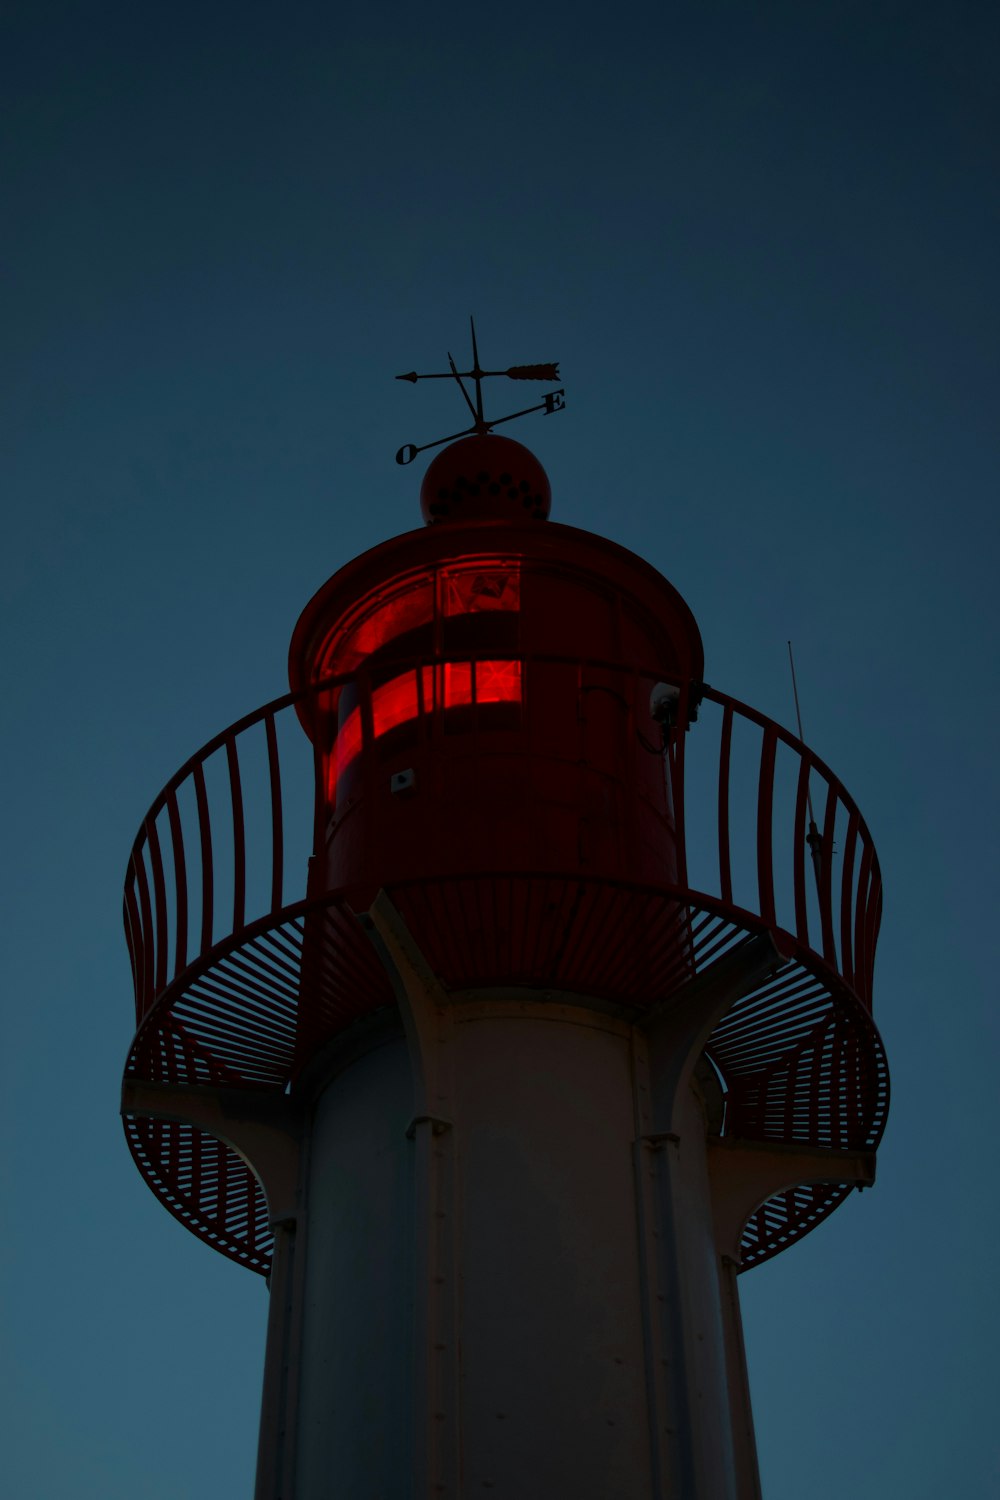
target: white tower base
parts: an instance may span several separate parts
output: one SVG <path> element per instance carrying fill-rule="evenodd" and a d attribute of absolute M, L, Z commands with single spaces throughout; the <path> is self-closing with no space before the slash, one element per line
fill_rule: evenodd
<path fill-rule="evenodd" d="M 606 1500 L 758 1500 L 760 1493 L 736 1283 L 742 1226 L 761 1201 L 802 1182 L 871 1182 L 874 1162 L 868 1154 L 740 1143 L 721 1136 L 723 1096 L 702 1049 L 722 1014 L 784 961 L 768 934 L 749 939 L 638 1019 L 580 996 L 529 991 L 445 993 L 383 893 L 362 919 L 393 977 L 399 1004 L 338 1037 L 288 1096 L 131 1082 L 122 1105 L 130 1111 L 186 1120 L 224 1139 L 250 1163 L 265 1188 L 275 1239 L 256 1500 Z"/>

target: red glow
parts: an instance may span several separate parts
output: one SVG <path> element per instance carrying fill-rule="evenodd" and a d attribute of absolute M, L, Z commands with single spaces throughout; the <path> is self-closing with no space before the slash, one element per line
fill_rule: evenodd
<path fill-rule="evenodd" d="M 413 574 L 368 598 L 350 623 L 325 643 L 318 675 L 346 672 L 422 627 L 432 627 L 440 650 L 440 622 L 462 616 L 490 613 L 517 614 L 521 601 L 521 565 L 519 559 L 488 558 L 457 560 L 432 572 Z M 372 735 L 376 739 L 427 714 L 480 704 L 520 703 L 522 698 L 522 668 L 519 660 L 447 662 L 405 670 L 372 690 L 370 702 Z M 331 799 L 341 777 L 360 755 L 366 744 L 361 711 L 353 698 L 340 697 L 340 725 L 327 762 L 328 789 Z"/>
<path fill-rule="evenodd" d="M 367 597 L 349 622 L 343 622 L 325 642 L 317 658 L 316 677 L 347 672 L 403 636 L 439 620 L 480 613 L 517 613 L 520 608 L 521 560 L 487 559 L 457 562 L 430 572 L 408 576 Z"/>
<path fill-rule="evenodd" d="M 461 662 L 421 667 L 422 712 L 429 713 L 439 706 L 446 710 L 476 704 L 520 703 L 522 698 L 522 663 L 517 660 L 491 660 L 476 662 Z M 417 670 L 411 669 L 375 689 L 371 697 L 373 735 L 377 738 L 419 717 L 421 709 Z M 330 784 L 328 790 L 332 796 L 337 782 L 361 751 L 363 740 L 360 708 L 353 708 L 339 728 L 329 763 Z"/>
<path fill-rule="evenodd" d="M 416 670 L 410 670 L 374 690 L 372 694 L 372 715 L 374 735 L 379 737 L 394 728 L 417 717 L 419 711 Z"/>
<path fill-rule="evenodd" d="M 431 575 L 426 575 L 422 580 L 408 583 L 406 589 L 376 603 L 356 624 L 339 634 L 332 644 L 328 641 L 322 656 L 319 675 L 348 672 L 376 652 L 408 632 L 432 623 L 434 616 L 434 590 Z"/>
<path fill-rule="evenodd" d="M 476 664 L 476 701 L 480 703 L 520 702 L 522 694 L 521 669 L 521 661 L 481 661 Z"/>
<path fill-rule="evenodd" d="M 494 612 L 517 612 L 520 608 L 520 565 L 474 569 L 467 566 L 442 572 L 442 611 L 445 616 L 457 616 L 471 613 Z"/>
<path fill-rule="evenodd" d="M 473 663 L 444 663 L 439 669 L 424 668 L 424 684 L 426 699 L 430 705 L 435 706 L 439 703 L 445 709 L 469 705 L 473 700 Z"/>
<path fill-rule="evenodd" d="M 338 781 L 348 767 L 360 752 L 362 744 L 362 726 L 360 712 L 356 707 L 348 716 L 339 728 L 328 767 L 329 784 L 328 793 L 332 793 Z"/>

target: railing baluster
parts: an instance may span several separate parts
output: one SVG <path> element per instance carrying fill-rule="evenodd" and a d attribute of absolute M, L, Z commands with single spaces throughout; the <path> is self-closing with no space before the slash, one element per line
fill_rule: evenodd
<path fill-rule="evenodd" d="M 832 884 L 833 846 L 838 798 L 836 782 L 831 779 L 828 784 L 828 792 L 822 837 L 821 872 L 819 885 L 820 893 L 820 911 L 824 960 L 839 972 L 834 934 L 832 911 Z"/>
<path fill-rule="evenodd" d="M 867 915 L 874 858 L 874 848 L 870 839 L 864 838 L 854 912 L 854 969 L 858 992 L 867 1002 L 868 994 L 863 987 L 868 965 L 867 936 Z"/>
<path fill-rule="evenodd" d="M 882 903 L 882 888 L 880 871 L 876 857 L 873 863 L 872 897 L 869 906 L 866 924 L 866 964 L 864 976 L 864 997 L 870 1009 L 873 977 L 874 956 L 881 921 Z"/>
<path fill-rule="evenodd" d="M 687 734 L 686 719 L 676 728 L 672 737 L 671 752 L 668 758 L 671 765 L 672 779 L 671 788 L 674 817 L 678 883 L 685 888 L 687 884 L 686 839 L 684 812 L 684 760 Z"/>
<path fill-rule="evenodd" d="M 729 833 L 729 795 L 730 765 L 733 717 L 733 708 L 731 702 L 726 702 L 723 713 L 720 749 L 718 803 L 718 839 L 721 897 L 724 903 L 732 904 L 732 887 Z M 678 813 L 675 809 L 675 815 L 683 818 L 683 807 Z"/>
<path fill-rule="evenodd" d="M 199 956 L 205 954 L 212 945 L 214 913 L 214 869 L 211 825 L 203 763 L 200 759 L 194 766 L 193 772 L 199 827 L 201 851 L 201 863 L 202 917 Z"/>
<path fill-rule="evenodd" d="M 233 932 L 239 931 L 245 924 L 246 850 L 243 802 L 238 753 L 234 736 L 229 736 L 225 743 L 231 795 L 233 830 Z"/>
<path fill-rule="evenodd" d="M 771 928 L 777 925 L 774 896 L 773 871 L 773 793 L 777 740 L 775 726 L 770 725 L 765 731 L 761 748 L 757 806 L 757 876 L 760 914 Z"/>
<path fill-rule="evenodd" d="M 272 848 L 271 912 L 276 911 L 281 907 L 283 887 L 283 815 L 279 757 L 274 714 L 268 714 L 265 721 L 268 756 L 270 799 L 271 803 Z"/>
<path fill-rule="evenodd" d="M 135 894 L 136 880 L 130 869 L 126 880 L 123 904 L 123 915 L 133 977 L 133 986 L 137 1004 L 137 1021 L 142 1019 L 141 1001 L 144 985 L 144 942 L 139 911 Z"/>
<path fill-rule="evenodd" d="M 843 854 L 840 898 L 841 972 L 848 983 L 855 987 L 856 960 L 852 950 L 852 919 L 853 913 L 851 899 L 860 815 L 855 808 L 850 812 Z"/>
<path fill-rule="evenodd" d="M 188 900 L 186 866 L 182 828 L 175 789 L 170 789 L 166 801 L 171 839 L 175 884 L 175 919 L 176 925 L 174 975 L 178 974 L 186 967 L 187 955 Z"/>
<path fill-rule="evenodd" d="M 167 946 L 168 942 L 168 923 L 165 882 L 161 851 L 155 819 L 146 819 L 146 833 L 152 876 L 155 923 L 155 970 L 154 987 L 157 995 L 166 987 L 168 972 Z"/>
<path fill-rule="evenodd" d="M 796 934 L 800 942 L 808 946 L 809 942 L 807 889 L 806 884 L 806 817 L 808 804 L 809 781 L 811 768 L 809 758 L 800 752 L 800 757 L 793 830 L 793 870 Z"/>
<path fill-rule="evenodd" d="M 321 868 L 325 863 L 325 851 L 328 822 L 340 794 L 337 786 L 328 784 L 326 768 L 324 764 L 324 751 L 332 758 L 336 752 L 338 724 L 333 718 L 334 709 L 332 705 L 324 708 L 324 695 L 318 694 L 311 701 L 313 720 L 311 734 L 313 769 L 313 826 L 307 895 L 315 894 L 313 887 L 321 878 Z"/>

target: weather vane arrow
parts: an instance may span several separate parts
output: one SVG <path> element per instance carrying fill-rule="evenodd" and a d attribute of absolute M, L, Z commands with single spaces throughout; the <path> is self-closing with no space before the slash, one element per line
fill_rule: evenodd
<path fill-rule="evenodd" d="M 560 378 L 558 364 L 554 363 L 534 364 L 512 366 L 505 370 L 496 370 L 478 371 L 478 377 L 503 376 L 517 380 L 539 380 L 554 381 Z M 452 372 L 421 374 L 410 372 L 394 377 L 398 380 L 404 380 L 413 383 L 428 379 L 454 379 Z M 475 378 L 477 371 L 471 370 L 466 372 L 459 372 L 466 378 Z"/>
<path fill-rule="evenodd" d="M 470 318 L 473 360 L 472 369 L 459 372 L 450 352 L 448 356 L 449 371 L 422 374 L 414 371 L 394 377 L 414 384 L 422 380 L 438 379 L 455 380 L 473 417 L 473 425 L 461 431 L 423 445 L 405 444 L 396 452 L 396 463 L 403 465 L 410 463 L 419 453 L 471 434 L 486 434 L 496 426 L 539 410 L 551 413 L 565 408 L 565 395 L 563 390 L 547 393 L 540 403 L 500 418 L 488 419 L 484 415 L 481 380 L 492 377 L 505 377 L 515 380 L 559 381 L 559 363 L 543 363 L 514 365 L 502 370 L 485 370 L 480 367 L 474 321 Z M 467 379 L 475 382 L 475 403 L 462 381 Z"/>

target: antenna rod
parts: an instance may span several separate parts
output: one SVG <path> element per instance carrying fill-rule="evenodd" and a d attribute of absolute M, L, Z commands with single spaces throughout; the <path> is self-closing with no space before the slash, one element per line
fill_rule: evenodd
<path fill-rule="evenodd" d="M 476 405 L 478 422 L 485 428 L 482 391 L 482 380 L 483 372 L 480 367 L 474 320 L 470 315 L 471 338 L 473 355 L 474 375 L 476 387 Z"/>
<path fill-rule="evenodd" d="M 809 815 L 809 825 L 806 840 L 810 848 L 817 884 L 818 895 L 821 891 L 822 837 L 819 832 L 815 820 L 810 784 L 807 779 L 807 803 Z M 799 739 L 804 742 L 804 737 L 794 660 L 792 643 L 790 639 L 787 642 Z"/>

